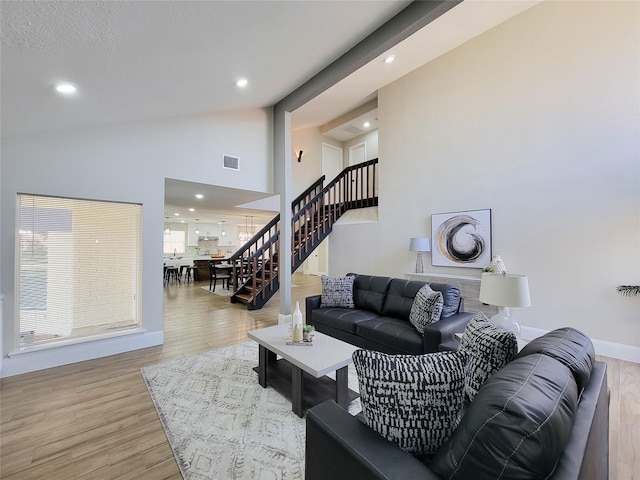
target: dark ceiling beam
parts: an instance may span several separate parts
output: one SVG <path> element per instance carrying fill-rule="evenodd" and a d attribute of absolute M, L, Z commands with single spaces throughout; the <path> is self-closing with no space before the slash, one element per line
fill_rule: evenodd
<path fill-rule="evenodd" d="M 449 0 L 427 1 L 416 0 L 392 18 L 306 82 L 274 105 L 274 110 L 291 112 L 305 104 L 354 72 L 393 47 L 459 4 L 463 0 Z"/>

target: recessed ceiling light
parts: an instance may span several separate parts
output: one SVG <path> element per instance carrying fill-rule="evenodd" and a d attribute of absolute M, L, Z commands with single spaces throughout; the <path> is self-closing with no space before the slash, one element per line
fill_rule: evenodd
<path fill-rule="evenodd" d="M 194 196 L 198 199 L 202 199 L 203 197 L 203 195 L 201 194 L 197 194 Z"/>
<path fill-rule="evenodd" d="M 384 58 L 384 63 L 388 63 L 386 64 L 392 63 L 395 59 L 395 55 L 390 55 Z"/>
<path fill-rule="evenodd" d="M 236 81 L 236 86 L 243 88 L 247 86 L 248 84 L 248 80 L 245 78 L 241 78 Z"/>
<path fill-rule="evenodd" d="M 78 88 L 77 84 L 70 82 L 60 82 L 55 85 L 55 90 L 59 93 L 67 95 L 70 95 L 76 93 Z"/>
<path fill-rule="evenodd" d="M 188 208 L 189 212 L 193 212 L 196 210 L 193 208 L 189 208 L 189 210 Z"/>
<path fill-rule="evenodd" d="M 368 122 L 364 122 L 363 126 L 365 127 L 363 128 L 369 128 L 370 126 L 370 122 L 366 121 Z"/>
<path fill-rule="evenodd" d="M 180 216 L 180 213 L 174 213 L 174 216 Z"/>

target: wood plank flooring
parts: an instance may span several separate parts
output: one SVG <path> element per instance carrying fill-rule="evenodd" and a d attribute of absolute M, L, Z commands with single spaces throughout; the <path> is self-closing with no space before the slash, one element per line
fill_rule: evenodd
<path fill-rule="evenodd" d="M 229 303 L 229 298 L 209 293 L 200 287 L 209 282 L 184 285 L 174 285 L 164 288 L 165 345 L 4 379 L 0 382 L 0 478 L 8 480 L 47 479 L 51 480 L 164 479 L 182 479 L 140 371 L 141 367 L 246 341 L 246 331 L 276 324 L 279 310 L 279 298 L 275 297 L 261 310 L 249 312 L 243 306 Z M 610 479 L 615 480 L 640 479 L 640 365 L 606 358 L 611 392 Z M 292 302 L 299 300 L 303 307 L 304 297 L 321 292 L 320 278 L 295 273 L 293 277 Z"/>

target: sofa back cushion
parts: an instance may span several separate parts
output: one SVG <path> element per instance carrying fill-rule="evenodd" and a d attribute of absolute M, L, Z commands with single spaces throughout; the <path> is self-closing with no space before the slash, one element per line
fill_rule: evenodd
<path fill-rule="evenodd" d="M 383 307 L 382 314 L 386 316 L 408 320 L 410 315 L 413 302 L 417 293 L 427 282 L 394 278 L 390 282 L 387 295 Z M 428 283 L 432 290 L 441 292 L 443 297 L 443 303 L 442 312 L 439 318 L 445 318 L 457 313 L 460 301 L 460 291 L 458 287 L 450 284 L 432 283 Z"/>
<path fill-rule="evenodd" d="M 414 281 L 396 278 L 391 279 L 391 280 L 381 313 L 385 316 L 402 319 L 408 322 L 414 300 L 417 294 L 426 283 L 421 281 Z"/>
<path fill-rule="evenodd" d="M 430 465 L 431 470 L 439 476 L 450 480 L 459 479 L 489 480 L 502 479 L 533 479 L 546 478 L 552 473 L 570 438 L 578 402 L 577 386 L 569 369 L 557 360 L 542 354 L 533 354 L 514 360 L 488 379 L 466 411 L 453 435 L 436 453 Z"/>
<path fill-rule="evenodd" d="M 521 351 L 518 356 L 521 357 L 536 353 L 542 353 L 552 357 L 559 361 L 568 367 L 574 375 L 579 391 L 583 389 L 589 381 L 595 360 L 595 353 L 593 345 L 589 337 L 580 331 L 570 327 L 564 327 L 550 332 L 529 342 Z"/>
<path fill-rule="evenodd" d="M 389 277 L 385 277 L 365 275 L 361 275 L 350 273 L 346 275 L 356 275 L 353 287 L 353 297 L 355 308 L 369 311 L 381 314 L 389 286 L 392 279 Z"/>

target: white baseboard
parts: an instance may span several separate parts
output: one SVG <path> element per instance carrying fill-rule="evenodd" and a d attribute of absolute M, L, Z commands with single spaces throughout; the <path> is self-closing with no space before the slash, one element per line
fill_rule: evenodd
<path fill-rule="evenodd" d="M 45 369 L 103 357 L 163 344 L 163 331 L 142 332 L 129 335 L 91 341 L 41 350 L 11 355 L 3 359 L 0 377 L 7 377 Z"/>
<path fill-rule="evenodd" d="M 591 339 L 595 350 L 596 354 L 609 357 L 636 363 L 640 363 L 640 347 L 630 346 L 632 345 L 621 344 L 603 340 Z M 521 335 L 524 340 L 531 340 L 550 332 L 547 330 L 523 326 L 521 328 L 522 333 Z"/>

